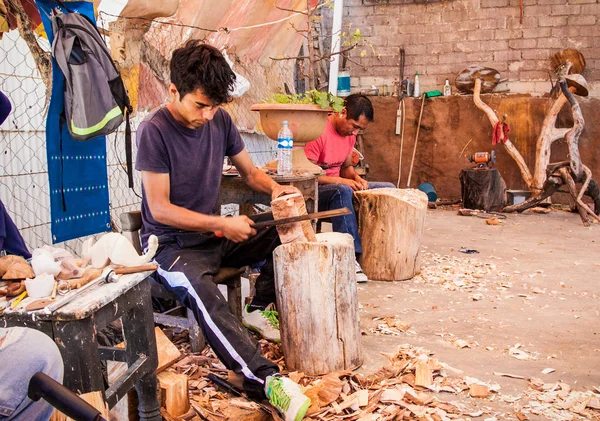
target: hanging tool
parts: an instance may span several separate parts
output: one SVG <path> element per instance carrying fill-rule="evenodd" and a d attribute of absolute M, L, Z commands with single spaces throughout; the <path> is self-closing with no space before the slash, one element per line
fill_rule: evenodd
<path fill-rule="evenodd" d="M 401 84 L 404 79 L 404 75 L 405 57 L 405 51 L 403 47 L 401 47 L 399 51 L 399 55 L 400 59 L 399 64 L 399 83 Z"/>
<path fill-rule="evenodd" d="M 397 113 L 396 124 L 396 135 L 401 134 L 400 145 L 399 163 L 398 170 L 398 179 L 396 185 L 397 188 L 399 188 L 401 179 L 402 171 L 403 144 L 404 142 L 405 120 L 405 102 L 403 96 L 400 101 L 399 106 Z"/>
<path fill-rule="evenodd" d="M 409 171 L 408 179 L 406 188 L 410 188 L 410 184 L 412 175 L 413 166 L 417 148 L 418 140 L 420 129 L 422 118 L 423 111 L 425 100 L 425 95 L 424 93 L 421 97 L 421 101 L 422 101 L 416 133 L 414 145 L 410 168 Z"/>
<path fill-rule="evenodd" d="M 252 228 L 256 229 L 287 224 L 309 220 L 313 220 L 327 218 L 344 215 L 351 214 L 351 211 L 347 208 L 340 208 L 337 209 L 309 214 L 273 220 L 258 222 L 250 224 Z M 220 232 L 215 232 L 215 237 L 223 237 L 223 234 Z"/>

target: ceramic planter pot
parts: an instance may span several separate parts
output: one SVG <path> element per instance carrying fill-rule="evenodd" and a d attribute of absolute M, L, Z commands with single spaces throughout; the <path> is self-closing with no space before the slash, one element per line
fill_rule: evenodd
<path fill-rule="evenodd" d="M 304 153 L 304 148 L 305 144 L 319 137 L 323 132 L 325 128 L 328 114 L 332 110 L 330 108 L 324 109 L 318 105 L 310 104 L 254 104 L 251 108 L 251 110 L 260 112 L 260 125 L 264 133 L 273 140 L 277 142 L 277 136 L 282 122 L 287 120 L 294 137 L 294 145 L 292 155 L 292 165 L 294 172 L 305 172 L 317 174 L 322 173 L 322 169 L 316 165 L 312 164 L 306 157 Z M 271 162 L 266 166 L 269 168 L 276 168 L 276 163 Z"/>

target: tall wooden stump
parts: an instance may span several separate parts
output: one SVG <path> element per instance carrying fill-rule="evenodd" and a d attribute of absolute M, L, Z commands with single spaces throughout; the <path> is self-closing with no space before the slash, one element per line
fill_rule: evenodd
<path fill-rule="evenodd" d="M 310 375 L 320 375 L 359 366 L 362 362 L 360 322 L 355 273 L 353 241 L 351 235 L 338 233 L 317 234 L 317 242 L 295 242 L 279 246 L 274 250 L 275 279 L 282 343 L 287 366 L 290 371 L 300 371 Z"/>
<path fill-rule="evenodd" d="M 421 244 L 428 201 L 426 194 L 416 189 L 402 189 L 385 188 L 355 192 L 359 205 L 358 216 L 359 230 L 363 251 L 360 262 L 363 270 L 369 279 L 386 281 L 403 280 L 409 279 L 416 275 L 420 269 L 418 257 Z"/>

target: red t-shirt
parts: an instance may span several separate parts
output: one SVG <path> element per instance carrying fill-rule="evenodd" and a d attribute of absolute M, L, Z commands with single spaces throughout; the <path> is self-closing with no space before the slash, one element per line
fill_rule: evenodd
<path fill-rule="evenodd" d="M 319 166 L 328 166 L 324 173 L 328 176 L 339 177 L 341 166 L 346 159 L 351 153 L 356 141 L 356 136 L 342 136 L 337 132 L 328 118 L 325 130 L 319 138 L 306 144 L 304 149 L 306 157 L 310 160 L 316 161 Z"/>

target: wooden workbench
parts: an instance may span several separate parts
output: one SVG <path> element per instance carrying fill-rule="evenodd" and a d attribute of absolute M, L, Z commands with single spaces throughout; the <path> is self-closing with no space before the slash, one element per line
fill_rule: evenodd
<path fill-rule="evenodd" d="M 64 385 L 75 393 L 81 394 L 101 390 L 110 409 L 135 386 L 139 399 L 138 409 L 141 420 L 161 421 L 159 404 L 156 395 L 157 380 L 156 371 L 158 361 L 154 330 L 150 292 L 150 272 L 144 272 L 121 276 L 118 282 L 106 284 L 87 290 L 68 304 L 49 315 L 43 310 L 29 312 L 24 309 L 32 299 L 25 300 L 15 309 L 6 309 L 0 321 L 2 327 L 22 326 L 36 329 L 45 333 L 55 341 L 62 355 L 65 367 Z M 126 347 L 122 348 L 100 346 L 96 339 L 96 333 L 117 319 L 121 319 Z M 110 360 L 128 363 L 128 370 L 105 390 L 101 360 Z"/>

